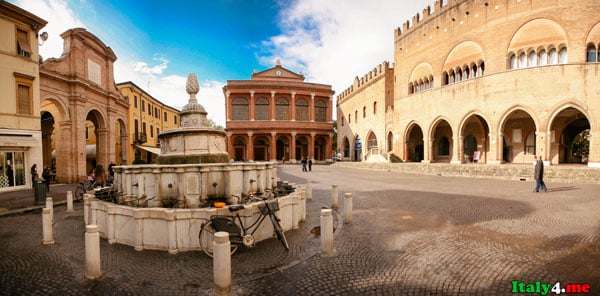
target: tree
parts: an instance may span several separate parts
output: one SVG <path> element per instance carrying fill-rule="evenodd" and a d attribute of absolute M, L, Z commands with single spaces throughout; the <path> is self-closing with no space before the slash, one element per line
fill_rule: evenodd
<path fill-rule="evenodd" d="M 572 150 L 574 155 L 577 155 L 583 157 L 587 157 L 589 154 L 589 135 L 590 131 L 591 130 L 587 129 L 578 134 L 574 139 L 572 145 Z"/>

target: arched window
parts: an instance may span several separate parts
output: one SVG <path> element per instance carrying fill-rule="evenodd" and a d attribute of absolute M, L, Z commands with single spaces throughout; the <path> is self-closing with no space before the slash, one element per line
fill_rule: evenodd
<path fill-rule="evenodd" d="M 344 116 L 342 116 L 341 121 L 341 126 L 344 126 L 344 122 L 345 120 Z"/>
<path fill-rule="evenodd" d="M 444 72 L 443 75 L 443 82 L 442 80 L 443 85 L 448 85 L 449 83 L 449 76 L 447 72 Z"/>
<path fill-rule="evenodd" d="M 547 65 L 547 58 L 548 60 L 547 54 L 545 49 L 541 49 L 538 55 L 539 65 L 542 66 Z"/>
<path fill-rule="evenodd" d="M 320 122 L 326 122 L 327 120 L 327 103 L 321 100 L 317 100 L 316 102 L 315 100 L 315 121 Z"/>
<path fill-rule="evenodd" d="M 442 137 L 440 140 L 438 147 L 438 155 L 445 156 L 449 155 L 449 141 L 447 137 Z"/>
<path fill-rule="evenodd" d="M 289 105 L 289 101 L 285 98 L 278 98 L 276 102 L 276 120 L 289 120 L 290 118 Z"/>
<path fill-rule="evenodd" d="M 456 76 L 456 82 L 458 82 L 462 81 L 462 69 L 458 68 L 460 69 L 457 69 Z"/>
<path fill-rule="evenodd" d="M 412 81 L 410 84 L 409 82 L 408 90 L 408 94 L 413 94 L 414 92 L 414 87 Z"/>
<path fill-rule="evenodd" d="M 449 80 L 449 84 L 453 84 L 455 81 L 455 75 L 453 70 L 451 70 L 449 76 L 450 77 Z"/>
<path fill-rule="evenodd" d="M 530 51 L 528 55 L 528 67 L 536 67 L 537 65 L 537 56 L 535 52 L 536 51 Z"/>
<path fill-rule="evenodd" d="M 351 115 L 349 112 L 348 117 L 348 122 L 350 125 L 351 121 Z"/>
<path fill-rule="evenodd" d="M 524 52 L 519 55 L 519 59 L 518 68 L 521 69 L 528 67 L 527 66 L 527 60 L 526 55 Z"/>
<path fill-rule="evenodd" d="M 568 56 L 567 49 L 568 48 L 564 47 L 559 50 L 559 63 L 562 64 L 566 64 L 568 61 Z"/>
<path fill-rule="evenodd" d="M 234 98 L 232 102 L 232 119 L 235 120 L 248 120 L 248 100 L 245 98 Z"/>
<path fill-rule="evenodd" d="M 530 155 L 535 155 L 535 143 L 536 145 L 535 138 L 535 132 L 530 132 L 526 139 L 525 145 L 526 144 L 525 150 L 525 154 Z"/>
<path fill-rule="evenodd" d="M 472 68 L 472 73 L 473 77 L 477 77 L 478 76 L 477 71 L 478 73 L 478 69 L 477 65 L 473 65 Z"/>
<path fill-rule="evenodd" d="M 513 53 L 512 52 L 509 58 L 509 63 L 508 68 L 511 69 L 517 69 L 517 59 L 515 54 Z"/>
<path fill-rule="evenodd" d="M 300 99 L 296 100 L 296 121 L 307 121 L 309 120 L 308 111 L 308 102 L 304 99 Z"/>
<path fill-rule="evenodd" d="M 269 103 L 267 99 L 263 97 L 256 99 L 255 108 L 255 112 L 256 112 L 255 116 L 255 120 L 269 120 Z"/>
<path fill-rule="evenodd" d="M 387 150 L 388 152 L 393 150 L 393 135 L 391 131 L 388 133 L 387 142 Z"/>
<path fill-rule="evenodd" d="M 363 118 L 367 117 L 366 116 L 366 106 L 363 106 Z"/>
<path fill-rule="evenodd" d="M 468 66 L 463 70 L 463 74 L 464 80 L 466 80 L 470 78 L 470 71 Z"/>
<path fill-rule="evenodd" d="M 587 53 L 586 62 L 590 63 L 594 63 L 597 62 L 597 51 L 595 45 L 591 44 L 589 44 L 587 49 Z"/>
<path fill-rule="evenodd" d="M 355 118 L 354 116 L 355 120 L 355 123 L 359 122 L 358 121 L 358 112 L 359 111 L 355 110 Z"/>
<path fill-rule="evenodd" d="M 485 62 L 482 61 L 479 66 L 479 76 L 483 76 L 485 72 Z"/>
<path fill-rule="evenodd" d="M 378 148 L 377 138 L 375 134 L 373 133 L 372 132 L 369 136 L 368 141 L 368 149 L 373 149 Z"/>
<path fill-rule="evenodd" d="M 373 105 L 373 114 L 377 114 L 377 102 L 374 102 Z"/>
<path fill-rule="evenodd" d="M 553 48 L 549 50 L 548 55 L 549 59 L 548 64 L 552 65 L 557 64 L 558 64 L 558 53 L 556 49 L 557 48 Z"/>

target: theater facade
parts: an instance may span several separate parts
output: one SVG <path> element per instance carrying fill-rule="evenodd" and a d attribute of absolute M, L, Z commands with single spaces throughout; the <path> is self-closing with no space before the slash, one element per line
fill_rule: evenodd
<path fill-rule="evenodd" d="M 305 77 L 301 74 L 296 73 L 284 68 L 278 60 L 274 67 L 260 72 L 254 72 L 250 80 L 229 80 L 223 88 L 226 104 L 226 126 L 228 151 L 232 160 L 237 161 L 288 161 L 293 163 L 309 156 L 316 161 L 323 161 L 330 160 L 332 156 L 332 145 L 333 133 L 332 110 L 333 92 L 330 85 L 305 82 Z"/>

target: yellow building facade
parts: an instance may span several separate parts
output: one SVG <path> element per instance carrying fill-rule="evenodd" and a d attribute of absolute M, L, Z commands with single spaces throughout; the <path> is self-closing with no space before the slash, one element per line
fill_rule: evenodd
<path fill-rule="evenodd" d="M 442 2 L 436 1 L 433 8 L 429 7 L 394 31 L 394 58 L 393 117 L 379 117 L 392 132 L 392 152 L 405 161 L 462 163 L 476 161 L 489 164 L 512 163 L 531 163 L 538 154 L 548 163 L 586 163 L 592 167 L 600 167 L 600 140 L 593 135 L 600 133 L 598 117 L 600 113 L 598 55 L 600 43 L 600 20 L 596 13 L 600 8 L 600 2 L 571 0 L 556 2 L 538 0 L 504 1 L 497 0 L 479 1 L 450 0 Z"/>
<path fill-rule="evenodd" d="M 175 108 L 166 105 L 153 97 L 141 88 L 132 82 L 117 83 L 117 88 L 129 103 L 128 124 L 129 139 L 128 158 L 132 160 L 132 163 L 155 163 L 160 150 L 158 136 L 162 131 L 179 128 L 180 111 Z"/>
<path fill-rule="evenodd" d="M 32 186 L 32 177 L 30 168 L 33 164 L 37 164 L 37 172 L 40 176 L 43 168 L 42 157 L 42 140 L 40 110 L 40 100 L 39 57 L 38 44 L 42 42 L 39 32 L 48 22 L 22 9 L 4 1 L 0 1 L 0 100 L 2 107 L 0 114 L 0 192 L 22 189 Z"/>

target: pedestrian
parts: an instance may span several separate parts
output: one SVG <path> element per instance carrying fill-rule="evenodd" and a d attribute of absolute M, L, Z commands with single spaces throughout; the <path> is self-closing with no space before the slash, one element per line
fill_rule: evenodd
<path fill-rule="evenodd" d="M 107 178 L 106 173 L 102 165 L 98 165 L 95 170 L 94 172 L 95 180 L 95 186 L 99 186 L 101 187 L 105 186 L 107 182 Z"/>
<path fill-rule="evenodd" d="M 301 161 L 302 169 L 303 172 L 306 172 L 307 170 L 307 162 L 306 158 L 303 157 Z"/>
<path fill-rule="evenodd" d="M 47 166 L 49 165 L 44 165 L 42 173 L 42 179 L 46 185 L 46 191 L 49 192 L 50 192 L 50 184 L 51 172 L 49 167 Z"/>
<path fill-rule="evenodd" d="M 308 160 L 308 171 L 312 171 L 312 158 L 309 157 Z"/>
<path fill-rule="evenodd" d="M 545 192 L 547 192 L 547 188 L 543 180 L 544 168 L 544 166 L 541 155 L 540 157 L 539 155 L 538 159 L 535 164 L 534 174 L 534 178 L 536 181 L 536 185 L 534 191 L 535 192 L 539 192 L 540 188 L 541 189 Z"/>
<path fill-rule="evenodd" d="M 36 178 L 38 174 L 37 173 L 37 164 L 34 163 L 30 169 L 32 184 L 32 190 L 34 190 L 35 182 Z"/>

